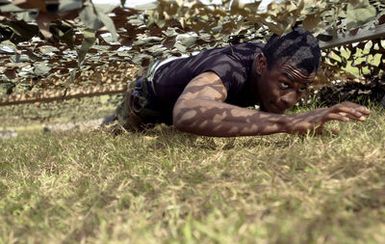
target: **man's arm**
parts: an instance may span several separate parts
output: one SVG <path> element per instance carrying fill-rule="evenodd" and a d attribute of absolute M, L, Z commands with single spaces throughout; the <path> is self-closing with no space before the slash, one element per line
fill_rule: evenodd
<path fill-rule="evenodd" d="M 330 108 L 320 109 L 307 113 L 296 115 L 286 115 L 269 113 L 252 110 L 224 103 L 227 96 L 227 92 L 220 78 L 214 72 L 205 72 L 193 79 L 187 86 L 175 104 L 173 111 L 173 124 L 179 130 L 199 135 L 225 137 L 263 135 L 278 133 L 303 133 L 308 130 L 315 129 L 322 126 L 326 121 L 335 120 L 346 121 L 350 119 L 356 120 L 369 114 L 364 107 L 354 104 L 349 103 L 349 105 L 340 104 Z"/>

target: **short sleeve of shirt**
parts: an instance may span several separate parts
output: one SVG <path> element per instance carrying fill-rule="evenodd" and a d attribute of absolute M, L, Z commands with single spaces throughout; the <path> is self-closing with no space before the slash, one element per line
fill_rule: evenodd
<path fill-rule="evenodd" d="M 229 93 L 233 93 L 237 92 L 240 86 L 239 81 L 246 80 L 246 73 L 245 68 L 240 61 L 237 60 L 233 57 L 227 54 L 217 54 L 205 58 L 199 65 L 195 66 L 197 70 L 195 72 L 200 73 L 211 71 L 217 74 L 220 78 L 224 84 L 226 88 Z"/>

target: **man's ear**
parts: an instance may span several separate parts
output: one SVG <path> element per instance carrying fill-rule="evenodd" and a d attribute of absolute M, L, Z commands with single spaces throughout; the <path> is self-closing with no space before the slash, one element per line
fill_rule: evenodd
<path fill-rule="evenodd" d="M 267 62 L 266 58 L 263 53 L 261 53 L 256 56 L 256 60 L 255 64 L 256 72 L 257 74 L 262 75 L 262 73 L 264 73 L 267 68 Z"/>

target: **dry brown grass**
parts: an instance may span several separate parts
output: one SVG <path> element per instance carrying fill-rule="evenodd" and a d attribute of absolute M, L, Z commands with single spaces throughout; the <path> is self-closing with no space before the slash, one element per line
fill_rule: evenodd
<path fill-rule="evenodd" d="M 170 128 L 159 127 L 144 134 L 126 134 L 115 137 L 101 132 L 54 134 L 44 134 L 36 132 L 0 142 L 0 242 L 69 243 L 81 241 L 103 243 L 109 242 L 136 243 L 182 242 L 187 243 L 201 242 L 236 243 L 264 242 L 275 243 L 346 243 L 357 242 L 385 243 L 385 122 L 382 111 L 377 110 L 365 123 L 343 125 L 339 136 L 328 135 L 317 137 L 310 135 L 303 137 L 284 135 L 230 139 L 200 137 L 179 133 Z"/>

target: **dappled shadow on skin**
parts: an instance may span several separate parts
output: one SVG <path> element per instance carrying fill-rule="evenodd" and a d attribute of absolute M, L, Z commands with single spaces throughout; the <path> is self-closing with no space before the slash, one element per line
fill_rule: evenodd
<path fill-rule="evenodd" d="M 254 133 L 260 135 L 265 135 L 280 132 L 279 126 L 284 123 L 288 125 L 287 128 L 296 128 L 299 133 L 306 133 L 308 128 L 322 119 L 320 119 L 321 115 L 314 113 L 314 115 L 303 118 L 295 116 L 281 116 L 276 114 L 260 112 L 241 110 L 235 108 L 230 110 L 227 108 L 221 108 L 220 104 L 217 106 L 207 103 L 205 107 L 193 104 L 187 108 L 182 108 L 181 111 L 176 118 L 180 123 L 184 124 L 184 129 L 193 133 L 199 128 L 202 134 L 217 136 L 240 136 Z M 234 121 L 243 121 L 239 123 L 234 123 Z M 226 130 L 226 135 L 222 133 Z M 308 134 L 313 134 L 310 130 Z"/>
<path fill-rule="evenodd" d="M 285 116 L 280 114 L 261 112 L 256 112 L 255 110 L 243 108 L 222 102 L 226 97 L 226 93 L 225 89 L 218 80 L 209 82 L 203 77 L 199 77 L 190 85 L 189 85 L 179 99 L 174 109 L 174 123 L 185 131 L 197 134 L 223 137 L 227 137 L 249 135 L 265 135 L 275 133 L 283 132 L 283 124 L 289 124 L 288 128 L 295 127 L 293 126 L 303 123 L 304 118 L 295 116 Z M 315 113 L 313 117 L 307 115 L 305 127 L 319 120 L 321 115 Z M 250 106 L 255 104 L 249 104 Z"/>

